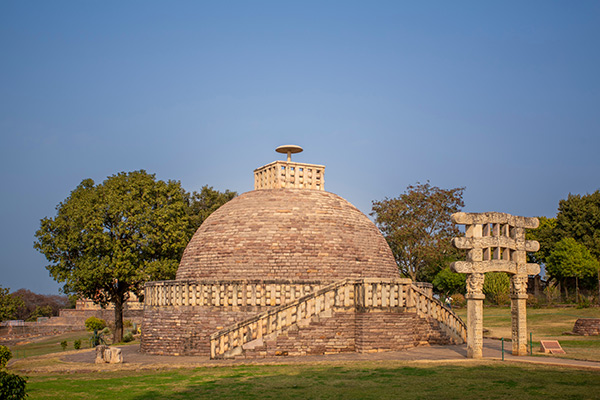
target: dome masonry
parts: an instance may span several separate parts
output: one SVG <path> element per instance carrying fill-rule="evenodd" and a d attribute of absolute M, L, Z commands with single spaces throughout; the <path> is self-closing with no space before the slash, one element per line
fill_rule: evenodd
<path fill-rule="evenodd" d="M 358 209 L 336 194 L 324 191 L 324 166 L 292 162 L 291 154 L 302 152 L 302 147 L 291 145 L 277 147 L 277 152 L 287 154 L 287 161 L 276 161 L 255 170 L 255 190 L 244 193 L 228 202 L 208 217 L 194 235 L 184 252 L 177 274 L 177 280 L 199 280 L 203 279 L 220 280 L 261 280 L 282 279 L 298 281 L 334 281 L 346 278 L 400 278 L 399 272 L 389 246 L 375 225 Z"/>

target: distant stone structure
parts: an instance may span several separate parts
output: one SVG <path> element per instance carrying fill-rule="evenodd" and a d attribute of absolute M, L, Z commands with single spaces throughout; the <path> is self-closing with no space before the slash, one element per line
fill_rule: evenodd
<path fill-rule="evenodd" d="M 293 162 L 290 155 L 303 150 L 297 146 L 281 146 L 277 151 L 288 155 L 287 161 L 276 161 L 254 170 L 255 190 L 242 194 L 228 202 L 208 217 L 194 235 L 184 252 L 175 280 L 146 283 L 141 351 L 154 354 L 188 355 L 205 355 L 214 358 L 318 354 L 399 350 L 423 344 L 464 342 L 465 324 L 431 295 L 431 289 L 402 278 L 390 249 L 380 232 L 366 216 L 344 199 L 324 190 L 324 166 Z"/>
<path fill-rule="evenodd" d="M 538 218 L 529 218 L 494 212 L 482 213 L 460 213 L 452 214 L 453 223 L 466 225 L 465 236 L 454 238 L 452 243 L 456 248 L 468 250 L 466 261 L 458 261 L 451 264 L 451 269 L 455 272 L 467 274 L 467 357 L 472 358 L 481 358 L 483 342 L 483 301 L 485 297 L 483 293 L 484 276 L 486 272 L 500 271 L 509 273 L 511 277 L 512 352 L 515 355 L 527 355 L 526 307 L 528 275 L 539 275 L 540 269 L 538 264 L 527 263 L 526 252 L 534 252 L 539 250 L 539 242 L 525 240 L 525 228 L 537 228 L 539 223 Z"/>
<path fill-rule="evenodd" d="M 600 335 L 600 318 L 580 318 L 576 320 L 574 325 L 573 332 L 575 334 L 585 336 L 595 336 Z"/>

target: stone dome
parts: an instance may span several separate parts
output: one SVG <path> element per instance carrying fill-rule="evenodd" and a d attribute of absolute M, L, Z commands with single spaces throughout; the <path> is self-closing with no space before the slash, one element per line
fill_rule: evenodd
<path fill-rule="evenodd" d="M 314 190 L 281 188 L 256 190 L 245 193 L 231 200 L 209 216 L 196 232 L 184 252 L 177 274 L 177 280 L 263 280 L 334 281 L 345 278 L 400 278 L 398 269 L 389 246 L 375 225 L 361 212 L 346 200 L 332 193 L 321 190 Z"/>

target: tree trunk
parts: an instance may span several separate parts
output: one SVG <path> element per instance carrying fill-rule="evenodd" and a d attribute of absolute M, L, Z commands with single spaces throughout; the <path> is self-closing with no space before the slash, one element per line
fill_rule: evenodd
<path fill-rule="evenodd" d="M 124 297 L 121 293 L 120 295 L 116 296 L 114 304 L 115 316 L 115 328 L 113 340 L 113 343 L 121 342 L 123 338 L 123 311 Z"/>

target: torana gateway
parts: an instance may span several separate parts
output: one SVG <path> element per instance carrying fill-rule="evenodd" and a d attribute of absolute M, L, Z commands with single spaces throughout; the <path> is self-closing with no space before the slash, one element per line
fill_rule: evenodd
<path fill-rule="evenodd" d="M 276 161 L 255 170 L 255 190 L 240 195 L 211 214 L 193 236 L 184 253 L 175 280 L 146 283 L 141 351 L 153 354 L 186 355 L 204 355 L 213 358 L 321 354 L 345 352 L 368 352 L 400 350 L 420 345 L 462 343 L 465 339 L 465 325 L 457 316 L 432 297 L 430 288 L 401 277 L 389 246 L 375 225 L 360 211 L 341 197 L 324 190 L 324 166 L 292 162 L 290 155 L 303 150 L 297 146 L 282 146 L 276 150 L 287 154 L 287 161 Z"/>

